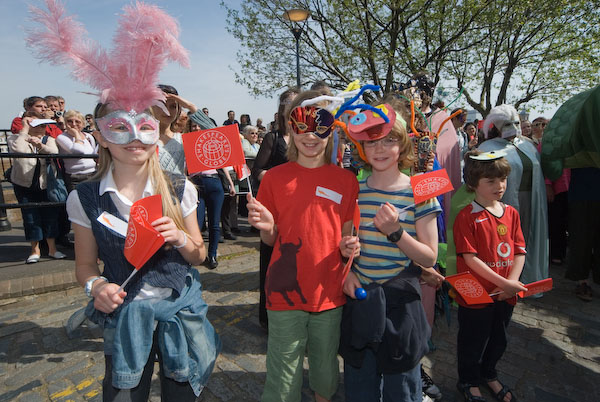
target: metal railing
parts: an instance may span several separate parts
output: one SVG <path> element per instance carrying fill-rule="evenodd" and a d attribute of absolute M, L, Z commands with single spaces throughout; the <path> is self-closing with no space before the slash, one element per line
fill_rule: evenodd
<path fill-rule="evenodd" d="M 0 184 L 3 182 L 8 182 L 8 178 L 6 178 L 6 171 L 8 168 L 13 166 L 13 159 L 25 158 L 66 159 L 99 158 L 97 154 L 38 154 L 22 153 L 8 152 L 7 137 L 12 134 L 9 129 L 4 130 L 0 130 L 1 135 L 0 140 L 0 164 L 2 171 L 2 176 L 0 179 Z M 26 208 L 49 207 L 61 206 L 65 205 L 65 202 L 43 202 L 21 203 L 14 204 L 4 202 L 3 196 L 0 200 L 0 209 L 17 209 Z"/>

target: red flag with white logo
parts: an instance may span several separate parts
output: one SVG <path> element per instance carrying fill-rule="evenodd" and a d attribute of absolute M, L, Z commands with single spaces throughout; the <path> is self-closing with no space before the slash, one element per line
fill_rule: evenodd
<path fill-rule="evenodd" d="M 447 276 L 446 279 L 458 294 L 462 297 L 466 304 L 470 305 L 492 303 L 493 299 L 490 297 L 485 289 L 477 279 L 469 272 L 465 272 L 455 275 Z"/>
<path fill-rule="evenodd" d="M 410 178 L 411 184 L 413 191 L 414 199 L 416 204 L 453 190 L 453 186 L 445 169 L 441 169 L 426 173 L 412 176 Z"/>
<path fill-rule="evenodd" d="M 162 206 L 161 195 L 154 195 L 139 200 L 132 205 L 130 209 L 130 217 L 127 230 L 127 236 L 125 241 L 124 254 L 127 260 L 138 270 L 148 261 L 165 242 L 163 237 L 150 223 L 163 216 L 162 211 Z"/>
<path fill-rule="evenodd" d="M 195 173 L 207 170 L 246 164 L 238 128 L 236 124 L 226 126 L 218 127 L 210 129 L 186 133 L 182 137 L 185 156 L 189 174 Z"/>

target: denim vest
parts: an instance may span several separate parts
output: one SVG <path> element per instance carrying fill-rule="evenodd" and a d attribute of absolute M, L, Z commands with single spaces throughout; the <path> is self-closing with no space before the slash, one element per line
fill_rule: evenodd
<path fill-rule="evenodd" d="M 125 238 L 98 222 L 97 218 L 105 211 L 123 220 L 112 200 L 108 191 L 99 197 L 99 181 L 93 182 L 83 182 L 77 186 L 78 195 L 84 210 L 91 223 L 91 228 L 98 245 L 98 253 L 104 264 L 104 270 L 103 275 L 111 282 L 119 284 L 123 283 L 134 268 L 126 259 L 123 252 L 124 248 Z M 125 288 L 127 293 L 125 304 L 134 299 L 145 283 L 157 287 L 170 288 L 179 293 L 184 285 L 186 275 L 190 268 L 190 264 L 184 259 L 178 251 L 172 248 L 167 250 L 163 247 L 154 254 L 131 280 Z M 181 202 L 185 184 L 185 176 L 169 174 L 177 196 Z"/>
<path fill-rule="evenodd" d="M 200 394 L 211 374 L 217 357 L 221 349 L 221 342 L 214 328 L 206 317 L 208 307 L 202 297 L 200 278 L 197 270 L 193 269 L 185 276 L 185 285 L 179 296 L 173 295 L 163 300 L 135 300 L 125 306 L 120 310 L 115 328 L 105 328 L 105 343 L 112 344 L 112 386 L 121 389 L 131 389 L 138 385 L 147 361 L 151 350 L 156 322 L 157 340 L 161 352 L 164 375 L 179 382 L 189 382 L 196 395 Z M 86 312 L 93 308 L 91 301 Z"/>
<path fill-rule="evenodd" d="M 202 298 L 199 273 L 174 249 L 168 250 L 162 248 L 144 265 L 125 288 L 128 293 L 124 303 L 109 315 L 94 309 L 93 300 L 88 303 L 86 314 L 92 321 L 101 325 L 104 329 L 105 354 L 112 354 L 113 368 L 113 386 L 120 389 L 130 389 L 138 385 L 150 354 L 155 328 L 158 333 L 158 344 L 161 351 L 165 376 L 180 382 L 189 382 L 196 395 L 200 394 L 212 371 L 221 346 L 217 333 L 206 317 L 208 307 Z M 99 181 L 82 183 L 77 186 L 78 195 L 85 212 L 90 220 L 94 236 L 98 245 L 98 253 L 104 264 L 104 275 L 110 282 L 122 283 L 134 268 L 123 255 L 125 238 L 102 225 L 96 219 L 104 210 L 122 219 L 108 192 L 99 197 Z M 145 283 L 158 287 L 166 287 L 175 290 L 171 296 L 163 300 L 133 300 Z M 183 196 L 185 176 L 169 174 L 179 201 Z"/>

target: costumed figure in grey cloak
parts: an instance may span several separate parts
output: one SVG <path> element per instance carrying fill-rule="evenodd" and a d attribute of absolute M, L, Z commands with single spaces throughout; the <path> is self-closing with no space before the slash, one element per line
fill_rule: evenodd
<path fill-rule="evenodd" d="M 503 150 L 511 167 L 511 172 L 507 180 L 507 189 L 501 201 L 516 208 L 520 215 L 522 229 L 525 239 L 527 251 L 526 259 L 521 279 L 522 283 L 531 283 L 548 277 L 549 255 L 547 216 L 547 207 L 545 185 L 540 163 L 540 156 L 532 142 L 521 134 L 519 115 L 515 108 L 506 104 L 495 107 L 491 110 L 484 123 L 484 132 L 489 139 L 482 143 L 478 148 L 482 152 Z"/>

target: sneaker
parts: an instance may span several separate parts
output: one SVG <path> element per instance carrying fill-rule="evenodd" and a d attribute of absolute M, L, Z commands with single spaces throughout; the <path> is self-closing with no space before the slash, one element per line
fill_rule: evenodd
<path fill-rule="evenodd" d="M 427 394 L 423 392 L 422 397 L 422 402 L 434 402 L 434 399 L 433 399 L 427 395 Z"/>
<path fill-rule="evenodd" d="M 592 301 L 593 296 L 593 292 L 591 288 L 587 283 L 583 282 L 578 285 L 577 286 L 575 290 L 575 295 L 582 300 L 587 302 Z"/>
<path fill-rule="evenodd" d="M 423 367 L 421 367 L 421 373 L 422 387 L 423 393 L 432 399 L 437 400 L 442 398 L 442 394 L 439 388 L 435 384 L 430 376 L 424 371 Z"/>

